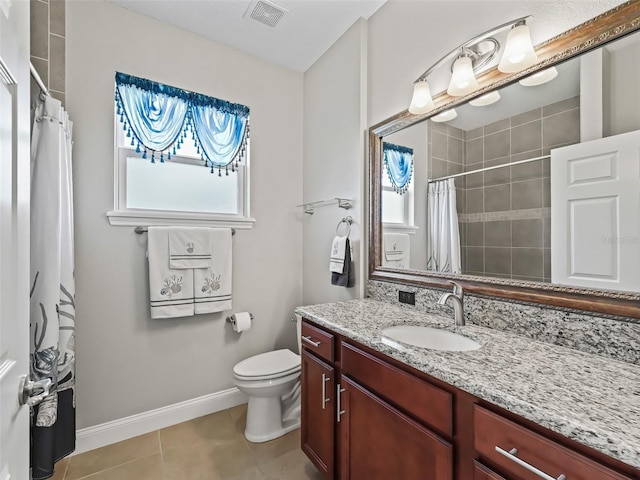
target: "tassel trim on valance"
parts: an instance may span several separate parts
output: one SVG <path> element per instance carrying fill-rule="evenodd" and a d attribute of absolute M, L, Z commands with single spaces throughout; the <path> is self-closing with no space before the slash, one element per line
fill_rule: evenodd
<path fill-rule="evenodd" d="M 411 148 L 386 142 L 383 142 L 383 156 L 385 168 L 389 179 L 395 192 L 402 196 L 408 190 L 413 172 L 413 149 Z"/>
<path fill-rule="evenodd" d="M 249 137 L 249 107 L 237 104 L 141 78 L 117 72 L 115 78 L 116 82 L 115 99 L 118 117 L 127 138 L 131 139 L 130 144 L 143 159 L 149 158 L 152 163 L 163 162 L 178 154 L 179 149 L 189 137 L 193 143 L 205 166 L 210 167 L 210 172 L 214 174 L 216 167 L 220 177 L 223 167 L 226 175 L 237 170 L 239 162 L 246 160 L 247 148 Z M 197 109 L 198 115 L 193 115 Z"/>

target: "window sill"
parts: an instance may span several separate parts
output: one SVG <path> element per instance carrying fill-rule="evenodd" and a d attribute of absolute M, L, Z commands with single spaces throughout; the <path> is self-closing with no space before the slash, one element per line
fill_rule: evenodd
<path fill-rule="evenodd" d="M 136 211 L 110 211 L 106 213 L 111 226 L 190 226 L 211 227 L 245 229 L 252 229 L 256 219 L 246 217 L 196 213 L 190 213 L 163 211 L 153 211 L 140 210 Z"/>
<path fill-rule="evenodd" d="M 383 233 L 405 233 L 411 235 L 417 234 L 419 227 L 405 225 L 397 224 L 383 223 Z"/>

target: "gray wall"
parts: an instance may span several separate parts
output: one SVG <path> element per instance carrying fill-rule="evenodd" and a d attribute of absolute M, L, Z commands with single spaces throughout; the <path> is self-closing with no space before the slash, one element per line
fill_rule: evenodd
<path fill-rule="evenodd" d="M 67 3 L 67 106 L 74 123 L 74 165 L 76 241 L 77 323 L 77 421 L 80 429 L 233 387 L 232 367 L 245 357 L 279 347 L 296 348 L 294 325 L 289 321 L 293 308 L 302 302 L 302 228 L 295 206 L 302 201 L 302 75 L 102 1 Z M 117 70 L 250 106 L 252 123 L 251 194 L 252 215 L 258 220 L 253 230 L 239 230 L 233 240 L 233 277 L 234 311 L 251 311 L 255 316 L 253 328 L 240 336 L 232 332 L 224 319 L 227 312 L 179 319 L 149 320 L 146 236 L 136 235 L 131 227 L 111 227 L 104 213 L 113 208 L 114 116 L 114 74 Z"/>
<path fill-rule="evenodd" d="M 363 211 L 364 205 L 362 195 L 365 174 L 363 141 L 366 128 L 366 26 L 365 20 L 359 20 L 304 74 L 304 170 L 302 180 L 305 203 L 341 197 L 353 199 L 353 208 L 349 210 L 341 209 L 335 204 L 317 207 L 313 215 L 303 214 L 304 236 L 304 288 L 303 303 L 309 304 L 360 298 L 364 295 L 366 259 L 363 244 L 367 232 Z M 330 285 L 329 259 L 330 247 L 339 221 L 348 214 L 354 218 L 350 238 L 353 249 L 354 266 L 356 270 L 356 286 L 351 288 Z"/>

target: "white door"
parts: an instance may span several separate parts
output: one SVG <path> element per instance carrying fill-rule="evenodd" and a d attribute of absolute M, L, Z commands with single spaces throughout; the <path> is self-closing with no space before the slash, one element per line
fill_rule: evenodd
<path fill-rule="evenodd" d="M 590 288 L 607 289 L 639 292 L 640 288 L 640 130 L 551 150 L 551 226 L 552 282 Z"/>
<path fill-rule="evenodd" d="M 29 253 L 30 149 L 29 102 L 30 90 L 28 46 L 29 42 L 29 2 L 0 0 L 0 480 L 21 480 L 29 478 L 29 406 L 19 404 L 18 396 L 20 378 L 29 373 Z"/>

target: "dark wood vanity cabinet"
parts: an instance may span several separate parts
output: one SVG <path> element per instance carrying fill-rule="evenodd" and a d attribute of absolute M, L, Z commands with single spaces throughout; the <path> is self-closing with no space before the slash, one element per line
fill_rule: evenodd
<path fill-rule="evenodd" d="M 334 414 L 335 384 L 335 369 L 329 365 L 303 350 L 302 355 L 302 396 L 301 439 L 302 449 L 324 475 L 326 479 L 334 479 L 334 468 L 335 418 Z"/>
<path fill-rule="evenodd" d="M 348 480 L 538 480 L 542 478 L 565 478 L 569 480 L 640 480 L 640 471 L 552 432 L 366 347 L 304 321 L 302 362 L 302 449 L 323 474 L 325 479 Z"/>
<path fill-rule="evenodd" d="M 342 375 L 340 380 L 341 390 L 339 437 L 338 444 L 341 452 L 340 479 L 345 480 L 377 479 L 430 480 L 453 480 L 453 446 L 436 435 L 427 428 L 410 418 L 356 382 Z"/>

